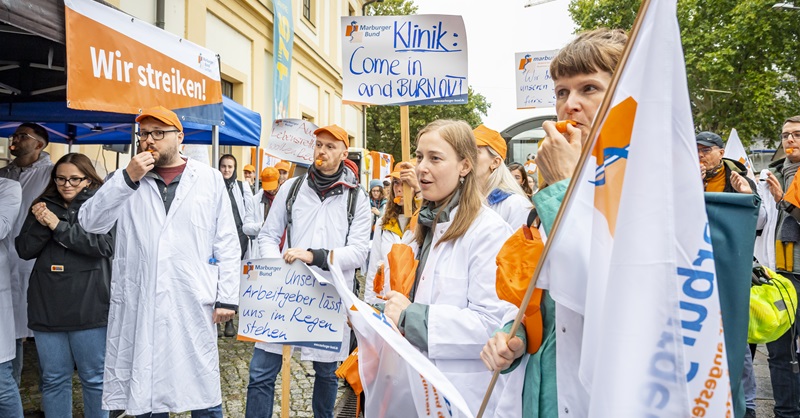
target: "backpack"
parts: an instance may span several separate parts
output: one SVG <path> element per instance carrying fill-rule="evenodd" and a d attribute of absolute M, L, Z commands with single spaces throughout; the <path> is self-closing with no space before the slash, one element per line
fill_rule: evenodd
<path fill-rule="evenodd" d="M 306 180 L 307 174 L 302 177 L 297 179 L 290 188 L 286 201 L 287 224 L 286 231 L 286 236 L 287 248 L 291 248 L 290 230 L 293 223 L 292 216 L 292 208 L 299 192 L 300 187 Z M 347 220 L 348 218 L 348 226 L 345 238 L 345 247 L 347 244 L 351 225 L 355 215 L 358 193 L 361 188 L 357 186 L 349 189 L 348 201 L 347 205 L 348 209 Z"/>
<path fill-rule="evenodd" d="M 750 292 L 750 314 L 748 326 L 748 342 L 752 344 L 774 342 L 789 330 L 794 322 L 798 303 L 796 291 L 791 281 L 785 277 L 764 266 L 758 266 L 753 269 L 759 284 L 757 286 L 755 280 Z"/>

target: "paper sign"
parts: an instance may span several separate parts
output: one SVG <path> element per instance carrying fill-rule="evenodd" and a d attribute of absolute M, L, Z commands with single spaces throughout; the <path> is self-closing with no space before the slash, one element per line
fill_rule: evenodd
<path fill-rule="evenodd" d="M 180 109 L 177 113 L 186 121 L 216 125 L 222 121 L 222 98 L 218 58 L 215 53 L 122 12 L 92 0 L 65 0 L 67 67 L 67 107 L 76 109 L 138 114 L 142 109 L 159 105 L 172 109 Z"/>
<path fill-rule="evenodd" d="M 341 18 L 342 34 L 343 101 L 347 103 L 361 103 L 379 105 L 407 105 L 462 104 L 467 102 L 468 87 L 467 74 L 467 39 L 462 16 L 440 15 L 411 15 L 407 16 L 346 16 Z"/>
<path fill-rule="evenodd" d="M 279 119 L 274 122 L 271 134 L 266 146 L 266 153 L 271 155 L 280 159 L 305 165 L 309 165 L 313 162 L 314 144 L 316 138 L 313 132 L 318 128 L 315 124 L 301 119 Z"/>
<path fill-rule="evenodd" d="M 320 277 L 314 274 L 304 263 L 297 261 L 288 265 L 281 258 L 243 260 L 240 288 L 238 338 L 242 340 L 306 346 L 323 350 L 338 352 L 342 345 L 343 331 L 346 326 L 345 309 L 334 286 L 320 281 Z"/>
<path fill-rule="evenodd" d="M 519 109 L 555 106 L 555 95 L 553 82 L 549 68 L 552 60 L 559 50 L 549 50 L 551 51 L 528 52 L 515 53 L 515 63 L 517 108 Z"/>

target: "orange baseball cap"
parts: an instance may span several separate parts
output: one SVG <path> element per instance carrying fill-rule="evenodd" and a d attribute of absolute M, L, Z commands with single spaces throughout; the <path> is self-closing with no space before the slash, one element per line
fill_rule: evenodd
<path fill-rule="evenodd" d="M 392 178 L 399 178 L 400 176 L 401 169 L 400 165 L 404 163 L 403 161 L 396 163 L 393 170 L 390 174 L 391 179 Z M 411 159 L 411 160 L 404 162 L 409 164 L 413 167 L 416 166 L 416 159 Z"/>
<path fill-rule="evenodd" d="M 248 164 L 243 167 L 243 171 L 255 172 L 255 167 L 252 165 Z"/>
<path fill-rule="evenodd" d="M 183 131 L 182 125 L 177 115 L 172 111 L 162 106 L 157 106 L 145 110 L 134 120 L 138 123 L 149 116 L 162 122 L 176 127 L 178 130 Z"/>
<path fill-rule="evenodd" d="M 342 141 L 349 149 L 349 137 L 344 129 L 334 124 L 316 129 L 314 132 L 315 135 L 325 132 L 333 136 L 337 140 Z"/>
<path fill-rule="evenodd" d="M 273 167 L 278 170 L 282 170 L 287 172 L 288 173 L 290 171 L 291 167 L 291 163 L 290 163 L 286 161 L 280 161 Z"/>
<path fill-rule="evenodd" d="M 487 146 L 496 152 L 501 158 L 505 159 L 507 152 L 507 145 L 505 140 L 498 132 L 488 128 L 482 124 L 473 130 L 476 141 L 477 147 Z"/>
<path fill-rule="evenodd" d="M 265 167 L 260 174 L 261 184 L 263 190 L 267 191 L 276 189 L 279 185 L 279 173 L 277 168 L 271 167 Z"/>

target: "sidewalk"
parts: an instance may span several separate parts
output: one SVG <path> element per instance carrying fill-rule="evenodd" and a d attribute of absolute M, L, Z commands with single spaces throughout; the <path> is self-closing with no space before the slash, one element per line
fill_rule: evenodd
<path fill-rule="evenodd" d="M 254 347 L 253 343 L 236 341 L 235 338 L 219 338 L 219 345 L 223 406 L 224 416 L 233 418 L 244 417 L 247 386 L 249 374 L 249 365 Z M 291 365 L 291 417 L 313 417 L 311 404 L 314 372 L 312 363 L 299 360 L 299 352 L 295 351 Z M 39 391 L 38 360 L 33 342 L 25 342 L 24 347 L 24 361 L 21 392 L 25 417 L 37 417 L 35 411 L 41 411 L 41 395 Z M 83 407 L 81 385 L 76 373 L 73 377 L 73 417 L 83 418 Z M 279 374 L 275 389 L 276 397 L 273 417 L 279 418 L 281 407 L 280 399 L 282 380 Z M 341 385 L 337 399 L 341 399 L 344 389 Z M 176 417 L 190 417 L 189 413 L 172 415 Z"/>
<path fill-rule="evenodd" d="M 220 338 L 219 342 L 223 399 L 223 411 L 225 417 L 237 418 L 244 416 L 249 364 L 254 344 L 237 341 L 232 338 Z M 299 361 L 299 353 L 296 352 L 292 360 L 291 405 L 290 417 L 313 417 L 311 405 L 314 372 L 311 363 Z M 34 411 L 40 410 L 41 398 L 38 387 L 38 361 L 36 357 L 35 344 L 27 341 L 24 347 L 24 365 L 21 391 L 24 411 L 27 417 L 35 417 Z M 754 365 L 758 388 L 757 397 L 757 417 L 762 418 L 772 418 L 773 403 L 766 348 L 762 345 L 758 347 L 758 351 L 754 361 Z M 73 378 L 73 393 L 74 417 L 83 418 L 83 405 L 80 384 L 76 374 Z M 341 403 L 353 393 L 340 385 L 336 410 L 352 410 Z M 281 379 L 279 375 L 276 387 L 276 396 L 274 418 L 280 418 L 280 407 Z M 186 413 L 173 416 L 189 418 L 190 414 Z M 340 414 L 343 418 L 351 414 Z"/>

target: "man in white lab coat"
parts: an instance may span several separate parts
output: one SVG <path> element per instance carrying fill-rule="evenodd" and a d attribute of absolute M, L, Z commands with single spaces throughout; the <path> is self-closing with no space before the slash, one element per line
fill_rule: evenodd
<path fill-rule="evenodd" d="M 348 134 L 340 127 L 333 125 L 315 130 L 314 163 L 306 175 L 288 180 L 280 189 L 272 204 L 265 223 L 259 235 L 259 256 L 264 257 L 282 257 L 288 263 L 299 260 L 311 266 L 323 275 L 327 275 L 329 252 L 335 252 L 335 259 L 352 287 L 355 269 L 364 264 L 368 251 L 368 243 L 371 224 L 368 197 L 359 186 L 355 174 L 342 163 L 347 158 L 349 143 Z M 250 375 L 247 396 L 246 417 L 272 417 L 275 379 L 281 368 L 281 345 L 257 343 L 250 366 Z M 302 347 L 302 360 L 312 360 L 315 373 L 312 407 L 315 418 L 332 418 L 337 390 L 337 379 L 335 375 L 337 363 L 347 357 L 349 350 L 350 328 L 345 326 L 341 349 L 337 353 Z M 288 223 L 286 201 L 294 183 L 302 182 L 297 190 L 297 195 L 291 209 L 292 224 Z M 356 199 L 352 222 L 348 222 L 348 201 L 353 187 Z M 278 245 L 286 229 L 286 241 L 282 255 Z"/>
<path fill-rule="evenodd" d="M 11 232 L 12 239 L 18 235 L 32 203 L 44 190 L 50 180 L 50 174 L 53 166 L 48 153 L 42 150 L 49 144 L 49 133 L 41 126 L 34 123 L 21 123 L 11 137 L 9 152 L 16 157 L 10 164 L 0 170 L 0 177 L 16 180 L 21 184 L 22 196 L 16 223 Z M 28 284 L 35 260 L 23 260 L 18 257 L 13 243 L 9 249 L 9 256 L 12 298 L 14 309 L 14 319 L 16 334 L 16 355 L 12 364 L 14 377 L 19 386 L 22 367 L 22 342 L 24 338 L 34 336 L 28 328 L 27 309 L 27 294 Z"/>
<path fill-rule="evenodd" d="M 145 111 L 135 119 L 139 123 L 140 153 L 133 157 L 127 168 L 119 170 L 80 208 L 79 223 L 89 233 L 105 233 L 117 224 L 117 238 L 113 266 L 103 396 L 103 410 L 126 410 L 129 415 L 166 416 L 171 412 L 195 411 L 204 417 L 222 417 L 219 364 L 215 323 L 223 323 L 233 317 L 238 304 L 238 268 L 240 261 L 240 250 L 229 197 L 221 173 L 206 165 L 180 156 L 177 149 L 183 139 L 182 125 L 174 112 L 159 106 Z"/>
<path fill-rule="evenodd" d="M 15 381 L 13 375 L 13 361 L 16 355 L 15 340 L 15 329 L 12 300 L 10 266 L 8 254 L 10 249 L 15 247 L 11 245 L 12 239 L 12 232 L 16 226 L 22 194 L 20 184 L 12 180 L 0 178 L 0 242 L 0 416 L 11 417 L 23 416 L 23 410 L 19 390 L 19 386 Z"/>

